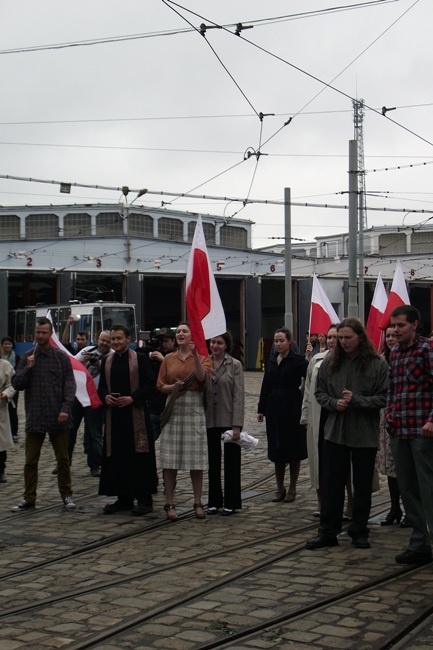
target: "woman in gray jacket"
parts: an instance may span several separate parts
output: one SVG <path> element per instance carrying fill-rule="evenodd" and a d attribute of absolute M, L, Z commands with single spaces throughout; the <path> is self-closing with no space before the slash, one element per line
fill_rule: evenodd
<path fill-rule="evenodd" d="M 209 467 L 209 483 L 208 514 L 217 514 L 222 507 L 221 514 L 227 516 L 232 514 L 241 507 L 241 447 L 236 443 L 239 439 L 244 420 L 244 382 L 242 365 L 239 361 L 230 356 L 232 345 L 231 333 L 227 332 L 211 339 L 210 345 L 212 364 L 212 386 L 208 393 L 206 415 Z M 221 434 L 228 429 L 233 431 L 233 442 L 224 443 L 224 494 L 221 483 Z"/>

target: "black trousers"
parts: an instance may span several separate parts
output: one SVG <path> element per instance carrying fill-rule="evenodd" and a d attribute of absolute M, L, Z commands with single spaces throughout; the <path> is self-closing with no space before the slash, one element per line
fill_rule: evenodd
<path fill-rule="evenodd" d="M 208 480 L 209 486 L 208 507 L 215 507 L 219 508 L 224 507 L 235 510 L 242 508 L 241 497 L 241 449 L 239 445 L 235 443 L 222 443 L 221 438 L 221 434 L 227 430 L 227 426 L 222 428 L 213 428 L 207 429 L 207 433 L 209 464 Z M 221 462 L 222 458 L 221 445 L 223 445 L 224 451 L 224 492 L 223 494 L 221 475 Z"/>
<path fill-rule="evenodd" d="M 350 463 L 352 463 L 352 476 L 354 492 L 353 519 L 349 526 L 348 533 L 350 537 L 363 536 L 368 537 L 369 530 L 367 526 L 371 507 L 372 484 L 377 448 L 366 447 L 362 448 L 345 446 L 324 440 L 323 447 L 323 488 L 319 536 L 330 538 L 334 538 L 341 532 L 346 481 L 349 475 Z"/>

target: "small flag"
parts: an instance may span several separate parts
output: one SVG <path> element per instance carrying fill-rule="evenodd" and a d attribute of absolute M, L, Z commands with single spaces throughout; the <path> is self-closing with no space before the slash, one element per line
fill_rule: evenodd
<path fill-rule="evenodd" d="M 60 341 L 53 329 L 50 341 L 51 345 L 59 349 L 68 355 L 72 366 L 76 383 L 76 397 L 83 407 L 89 406 L 93 409 L 100 407 L 102 403 L 98 395 L 95 384 L 90 374 L 84 365 L 67 350 Z M 47 317 L 52 324 L 51 312 L 48 310 Z"/>
<path fill-rule="evenodd" d="M 382 330 L 386 330 L 390 323 L 391 312 L 397 307 L 403 305 L 410 305 L 410 301 L 402 267 L 400 262 L 397 261 L 392 284 L 386 307 L 379 326 Z"/>
<path fill-rule="evenodd" d="M 315 334 L 322 333 L 326 334 L 331 324 L 340 322 L 340 320 L 324 290 L 317 278 L 316 274 L 313 274 L 313 280 L 311 304 L 309 332 Z"/>
<path fill-rule="evenodd" d="M 366 326 L 366 331 L 375 348 L 379 351 L 382 349 L 384 336 L 383 331 L 380 327 L 381 320 L 386 309 L 388 298 L 380 272 L 379 272 L 371 305 Z"/>

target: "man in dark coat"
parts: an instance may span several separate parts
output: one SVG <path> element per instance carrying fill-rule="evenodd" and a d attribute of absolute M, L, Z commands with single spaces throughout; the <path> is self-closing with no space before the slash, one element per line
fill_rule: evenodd
<path fill-rule="evenodd" d="M 119 511 L 129 510 L 135 515 L 142 515 L 152 512 L 152 495 L 157 491 L 157 480 L 154 444 L 146 405 L 146 401 L 154 391 L 154 378 L 147 355 L 138 355 L 129 348 L 130 334 L 129 329 L 122 325 L 113 325 L 111 332 L 111 344 L 114 354 L 108 355 L 102 362 L 98 395 L 105 406 L 105 421 L 104 442 L 99 493 L 108 496 L 117 496 L 117 501 L 104 507 L 104 514 L 112 514 Z M 133 506 L 136 498 L 137 505 Z"/>

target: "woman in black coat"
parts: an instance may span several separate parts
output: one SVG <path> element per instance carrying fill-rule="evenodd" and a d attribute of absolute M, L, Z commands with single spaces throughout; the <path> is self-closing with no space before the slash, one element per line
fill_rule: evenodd
<path fill-rule="evenodd" d="M 274 501 L 293 502 L 296 497 L 296 488 L 300 467 L 300 461 L 307 458 L 306 434 L 304 426 L 299 424 L 301 415 L 302 397 L 300 387 L 307 370 L 308 362 L 303 356 L 292 351 L 292 334 L 286 327 L 281 327 L 274 332 L 274 345 L 277 352 L 269 360 L 262 383 L 257 416 L 258 421 L 262 423 L 265 417 L 268 446 L 268 459 L 274 463 L 277 489 Z M 290 480 L 287 492 L 284 484 L 286 463 L 290 465 Z"/>

